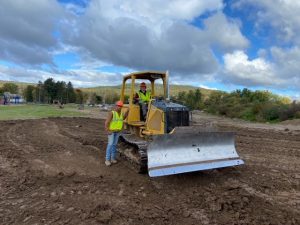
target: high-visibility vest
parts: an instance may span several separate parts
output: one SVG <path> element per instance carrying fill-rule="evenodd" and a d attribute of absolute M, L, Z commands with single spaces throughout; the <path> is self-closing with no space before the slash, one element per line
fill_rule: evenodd
<path fill-rule="evenodd" d="M 151 92 L 147 90 L 145 94 L 144 93 L 140 91 L 138 92 L 139 100 L 143 102 L 149 102 L 151 97 Z"/>
<path fill-rule="evenodd" d="M 120 115 L 115 111 L 112 111 L 113 116 L 109 126 L 109 130 L 112 131 L 118 131 L 122 130 L 123 126 L 123 115 L 121 112 Z"/>

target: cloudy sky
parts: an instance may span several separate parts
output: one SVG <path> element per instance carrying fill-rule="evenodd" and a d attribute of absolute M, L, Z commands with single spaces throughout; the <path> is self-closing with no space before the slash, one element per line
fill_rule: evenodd
<path fill-rule="evenodd" d="M 56 80 L 70 81 L 76 86 L 84 87 L 120 84 L 123 75 L 133 71 L 148 70 L 169 70 L 172 84 L 190 84 L 196 86 L 229 91 L 239 88 L 266 89 L 295 98 L 300 98 L 300 1 L 290 0 L 170 0 L 56 0 L 0 0 L 0 80 L 9 80 L 35 83 L 52 77 Z"/>

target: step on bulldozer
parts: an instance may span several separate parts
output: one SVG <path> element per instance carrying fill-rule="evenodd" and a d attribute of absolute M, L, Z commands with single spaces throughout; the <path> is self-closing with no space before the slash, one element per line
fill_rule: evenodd
<path fill-rule="evenodd" d="M 240 165 L 245 163 L 239 157 L 235 148 L 235 134 L 232 132 L 222 132 L 214 130 L 210 130 L 203 127 L 190 125 L 190 110 L 185 106 L 169 101 L 169 77 L 168 72 L 150 71 L 132 73 L 123 77 L 123 82 L 121 91 L 120 100 L 126 103 L 122 109 L 125 113 L 129 108 L 129 113 L 124 123 L 124 130 L 120 137 L 121 142 L 118 147 L 120 154 L 132 163 L 137 170 L 142 173 L 148 171 L 150 177 L 162 176 L 195 171 L 207 170 Z M 148 103 L 146 118 L 142 118 L 141 105 L 135 101 L 138 84 L 145 81 L 150 87 L 151 91 L 151 98 Z M 160 87 L 163 87 L 163 93 L 160 97 L 157 93 Z M 125 92 L 129 90 L 129 98 L 125 102 Z"/>

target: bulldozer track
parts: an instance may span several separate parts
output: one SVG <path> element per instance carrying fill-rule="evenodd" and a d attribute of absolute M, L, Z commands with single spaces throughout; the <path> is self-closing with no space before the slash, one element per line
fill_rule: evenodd
<path fill-rule="evenodd" d="M 139 173 L 146 173 L 147 171 L 147 152 L 148 142 L 140 139 L 138 139 L 134 136 L 129 134 L 121 134 L 120 138 L 121 140 L 120 144 L 118 146 L 118 150 L 120 154 L 121 157 L 124 158 L 131 163 L 132 167 Z"/>

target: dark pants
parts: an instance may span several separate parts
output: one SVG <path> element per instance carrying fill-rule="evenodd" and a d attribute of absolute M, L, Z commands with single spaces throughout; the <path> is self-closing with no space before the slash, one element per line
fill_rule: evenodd
<path fill-rule="evenodd" d="M 148 108 L 148 103 L 139 103 L 140 107 L 140 116 L 142 121 L 145 121 L 146 119 Z"/>

